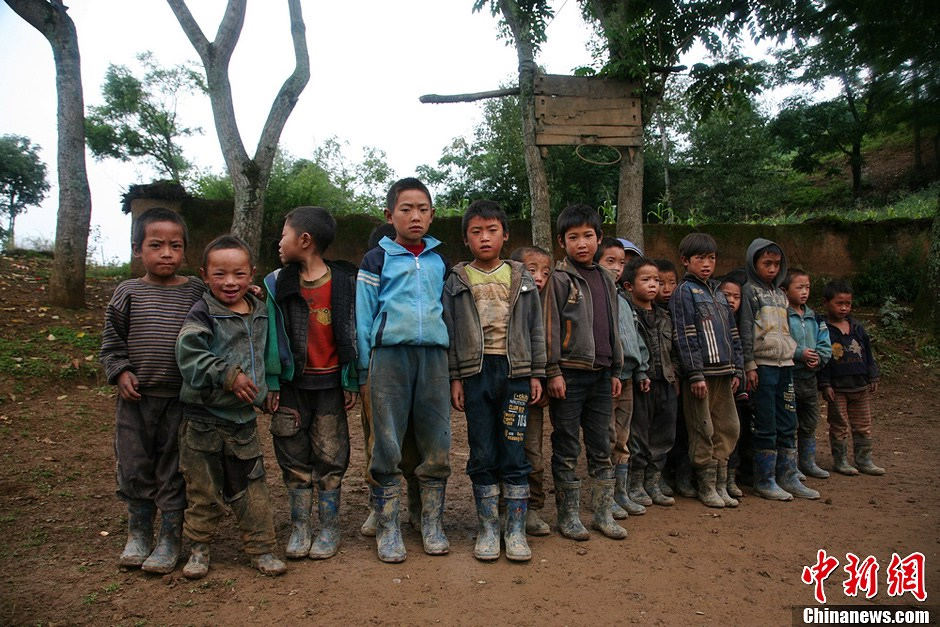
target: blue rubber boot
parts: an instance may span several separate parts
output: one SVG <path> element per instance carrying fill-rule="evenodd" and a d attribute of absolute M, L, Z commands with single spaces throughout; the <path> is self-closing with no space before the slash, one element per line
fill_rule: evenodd
<path fill-rule="evenodd" d="M 318 535 L 309 550 L 309 558 L 314 559 L 326 559 L 335 555 L 338 550 L 341 536 L 339 526 L 340 488 L 332 490 L 319 490 L 318 513 L 320 528 Z"/>
<path fill-rule="evenodd" d="M 420 481 L 421 517 L 421 527 L 422 539 L 425 553 L 432 555 L 442 555 L 449 553 L 449 543 L 443 531 L 443 514 L 445 498 L 446 481 L 440 480 Z"/>
<path fill-rule="evenodd" d="M 793 448 L 779 448 L 777 452 L 776 473 L 778 485 L 784 490 L 796 497 L 808 499 L 820 499 L 820 493 L 802 484 L 798 476 L 797 463 L 797 449 Z"/>
<path fill-rule="evenodd" d="M 490 561 L 498 559 L 500 552 L 500 526 L 498 514 L 499 485 L 481 485 L 473 484 L 473 490 L 479 524 L 473 555 L 477 559 L 483 561 Z"/>
<path fill-rule="evenodd" d="M 816 441 L 814 436 L 807 438 L 799 438 L 798 443 L 798 469 L 806 476 L 815 478 L 826 479 L 830 477 L 830 473 L 817 465 L 816 460 Z"/>
<path fill-rule="evenodd" d="M 874 464 L 871 457 L 872 451 L 872 440 L 862 434 L 857 432 L 853 432 L 854 452 L 854 456 L 857 469 L 862 473 L 875 476 L 880 476 L 885 474 L 885 469 Z"/>
<path fill-rule="evenodd" d="M 371 486 L 373 504 L 376 515 L 376 538 L 378 558 L 383 562 L 394 563 L 403 562 L 406 558 L 406 551 L 399 525 L 400 495 L 400 486 L 396 484 L 391 486 Z"/>
<path fill-rule="evenodd" d="M 590 534 L 581 521 L 579 516 L 580 508 L 580 481 L 566 482 L 555 480 L 557 519 L 557 524 L 560 532 L 563 536 L 573 540 L 584 541 L 590 539 Z"/>
<path fill-rule="evenodd" d="M 793 497 L 790 493 L 781 488 L 776 482 L 777 450 L 759 449 L 753 451 L 754 479 L 754 490 L 759 496 L 771 500 L 790 501 Z"/>
<path fill-rule="evenodd" d="M 127 502 L 128 514 L 128 534 L 126 544 L 119 559 L 119 565 L 126 567 L 140 567 L 151 554 L 153 545 L 153 521 L 156 509 L 153 501 L 134 499 Z"/>
<path fill-rule="evenodd" d="M 631 500 L 628 493 L 628 486 L 629 464 L 618 464 L 615 468 L 615 483 L 614 500 L 617 505 L 629 515 L 641 515 L 646 513 L 646 508 L 642 505 Z M 613 517 L 619 520 L 626 517 L 618 517 L 616 510 L 613 510 Z"/>
<path fill-rule="evenodd" d="M 141 567 L 143 571 L 161 574 L 169 574 L 175 569 L 180 556 L 183 518 L 183 510 L 161 512 L 161 526 L 156 547 Z"/>
<path fill-rule="evenodd" d="M 514 561 L 527 561 L 531 559 L 532 554 L 527 542 L 525 528 L 527 506 L 529 495 L 529 488 L 527 484 L 521 485 L 504 484 L 504 497 L 506 504 L 507 515 L 505 531 L 503 537 L 507 559 Z"/>
<path fill-rule="evenodd" d="M 285 552 L 286 558 L 295 559 L 306 557 L 309 553 L 311 542 L 311 527 L 310 522 L 312 502 L 312 489 L 289 489 L 288 493 L 290 509 L 290 515 L 292 528 Z"/>

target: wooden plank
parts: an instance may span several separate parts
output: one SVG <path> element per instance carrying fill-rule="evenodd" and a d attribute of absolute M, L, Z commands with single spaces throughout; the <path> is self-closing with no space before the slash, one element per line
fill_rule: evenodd
<path fill-rule="evenodd" d="M 563 145 L 599 145 L 620 147 L 623 146 L 643 146 L 643 138 L 641 134 L 634 137 L 606 137 L 566 135 L 548 134 L 544 134 L 536 133 L 536 146 Z"/>
<path fill-rule="evenodd" d="M 597 98 L 627 98 L 636 97 L 639 89 L 638 84 L 597 77 L 578 77 L 562 75 L 544 74 L 537 74 L 535 78 L 534 89 L 536 95 L 579 96 Z"/>
<path fill-rule="evenodd" d="M 565 97 L 551 98 L 537 97 L 535 104 L 535 113 L 537 118 L 549 119 L 554 118 L 579 120 L 582 115 L 590 118 L 592 122 L 637 125 L 641 124 L 641 111 L 639 101 L 635 99 L 624 100 L 604 99 L 594 100 L 586 98 L 571 98 Z"/>
<path fill-rule="evenodd" d="M 639 127 L 612 125 L 567 125 L 563 126 L 555 125 L 544 125 L 537 121 L 536 126 L 536 132 L 558 135 L 587 136 L 596 136 L 611 137 L 615 136 L 622 137 L 629 137 L 641 135 L 643 130 Z"/>
<path fill-rule="evenodd" d="M 537 119 L 547 126 L 557 125 L 561 126 L 576 125 L 603 125 L 626 126 L 640 126 L 640 117 L 638 112 L 633 112 L 628 109 L 611 109 L 602 111 L 588 111 L 550 114 L 544 113 L 537 115 Z"/>

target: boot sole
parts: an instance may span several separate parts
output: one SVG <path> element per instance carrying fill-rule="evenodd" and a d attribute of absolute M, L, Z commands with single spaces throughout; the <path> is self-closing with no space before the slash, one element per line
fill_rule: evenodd
<path fill-rule="evenodd" d="M 386 563 L 401 563 L 405 561 L 407 555 L 397 556 L 388 556 L 384 557 L 380 555 L 378 558 L 381 562 Z"/>
<path fill-rule="evenodd" d="M 506 556 L 508 560 L 515 562 L 523 562 L 530 561 L 532 556 L 531 554 L 518 556 L 516 555 L 511 555 L 507 553 Z"/>
<path fill-rule="evenodd" d="M 177 568 L 178 559 L 171 565 L 146 565 L 146 563 L 141 566 L 141 570 L 147 572 L 157 574 L 168 574 L 173 572 Z"/>

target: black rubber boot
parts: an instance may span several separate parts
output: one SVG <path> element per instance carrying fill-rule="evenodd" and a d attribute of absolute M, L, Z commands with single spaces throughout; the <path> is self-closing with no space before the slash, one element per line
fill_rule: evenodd
<path fill-rule="evenodd" d="M 807 438 L 798 438 L 798 468 L 800 472 L 809 477 L 822 479 L 826 479 L 830 477 L 829 472 L 819 467 L 816 462 L 816 441 L 814 436 Z"/>
<path fill-rule="evenodd" d="M 126 544 L 119 559 L 119 565 L 126 567 L 140 567 L 147 559 L 152 552 L 153 542 L 153 521 L 156 509 L 152 501 L 134 499 L 127 502 L 128 514 L 128 532 Z"/>
<path fill-rule="evenodd" d="M 327 559 L 337 554 L 340 543 L 339 514 L 341 490 L 339 488 L 332 490 L 319 490 L 318 499 L 318 516 L 320 529 L 316 539 L 310 546 L 309 555 L 310 559 Z"/>
<path fill-rule="evenodd" d="M 507 514 L 503 540 L 507 559 L 514 561 L 527 561 L 531 559 L 532 554 L 527 542 L 525 528 L 526 513 L 529 494 L 529 485 L 518 485 L 504 484 L 503 491 Z"/>
<path fill-rule="evenodd" d="M 648 507 L 652 505 L 653 501 L 647 493 L 644 486 L 646 468 L 635 469 L 631 466 L 628 476 L 628 496 L 632 502 Z"/>
<path fill-rule="evenodd" d="M 872 440 L 857 432 L 853 432 L 853 438 L 855 463 L 859 471 L 865 474 L 876 476 L 880 476 L 885 474 L 885 469 L 874 464 L 871 458 L 872 448 Z"/>
<path fill-rule="evenodd" d="M 815 500 L 820 498 L 820 493 L 802 484 L 798 477 L 797 464 L 797 449 L 793 448 L 778 448 L 777 452 L 776 479 L 780 488 L 796 497 Z"/>
<path fill-rule="evenodd" d="M 629 498 L 628 489 L 628 483 L 629 467 L 626 463 L 615 466 L 615 484 L 614 501 L 617 504 L 630 515 L 641 515 L 647 512 L 644 506 L 634 502 Z M 619 519 L 615 513 L 614 519 Z"/>
<path fill-rule="evenodd" d="M 592 495 L 593 509 L 592 528 L 599 531 L 608 538 L 621 540 L 627 537 L 627 530 L 616 523 L 611 514 L 611 506 L 613 502 L 615 479 L 597 479 L 593 480 Z"/>
<path fill-rule="evenodd" d="M 793 495 L 781 488 L 776 481 L 777 450 L 753 450 L 754 480 L 753 488 L 758 495 L 766 499 L 772 500 L 789 501 L 793 499 Z"/>
<path fill-rule="evenodd" d="M 661 488 L 662 478 L 662 474 L 652 466 L 647 466 L 645 472 L 644 488 L 652 503 L 661 506 L 671 506 L 675 504 L 675 499 L 662 492 Z"/>
<path fill-rule="evenodd" d="M 285 554 L 287 558 L 296 559 L 307 557 L 311 543 L 311 527 L 310 522 L 312 502 L 312 489 L 289 489 L 288 492 L 292 530 L 286 548 Z"/>
<path fill-rule="evenodd" d="M 563 536 L 573 540 L 584 541 L 590 539 L 590 534 L 583 524 L 580 519 L 580 480 L 571 482 L 555 481 L 555 489 L 557 516 L 557 524 L 560 532 Z"/>
<path fill-rule="evenodd" d="M 446 482 L 442 480 L 432 480 L 420 482 L 421 516 L 421 529 L 424 552 L 430 555 L 441 555 L 449 553 L 449 543 L 444 533 L 443 526 L 443 514 L 445 502 L 445 496 Z"/>
<path fill-rule="evenodd" d="M 701 467 L 696 467 L 695 471 L 698 490 L 697 495 L 700 501 L 708 507 L 717 508 L 723 508 L 725 505 L 723 500 L 716 491 L 717 471 L 717 464 L 713 462 L 708 465 Z"/>
<path fill-rule="evenodd" d="M 180 556 L 183 518 L 183 510 L 167 512 L 161 512 L 161 526 L 156 547 L 141 567 L 143 571 L 162 574 L 168 574 L 175 569 Z"/>
<path fill-rule="evenodd" d="M 847 440 L 838 440 L 830 436 L 830 442 L 833 460 L 833 470 L 841 474 L 849 476 L 856 476 L 860 472 L 848 462 L 848 445 Z"/>

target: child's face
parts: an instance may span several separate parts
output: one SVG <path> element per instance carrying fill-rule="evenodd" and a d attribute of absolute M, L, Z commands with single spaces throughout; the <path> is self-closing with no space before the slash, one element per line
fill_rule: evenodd
<path fill-rule="evenodd" d="M 703 281 L 711 277 L 714 272 L 716 261 L 716 253 L 703 253 L 693 255 L 690 257 L 682 257 L 681 260 L 687 271 Z"/>
<path fill-rule="evenodd" d="M 792 277 L 787 290 L 787 297 L 791 306 L 798 309 L 805 305 L 810 294 L 810 278 L 806 275 L 796 275 Z"/>
<path fill-rule="evenodd" d="M 485 268 L 496 264 L 499 260 L 502 246 L 508 239 L 508 234 L 504 231 L 501 221 L 496 218 L 486 218 L 479 216 L 475 216 L 468 221 L 464 242 L 469 248 L 475 262 Z"/>
<path fill-rule="evenodd" d="M 780 254 L 769 252 L 763 252 L 755 262 L 755 269 L 758 276 L 762 281 L 768 284 L 773 284 L 774 280 L 778 275 L 780 271 L 781 260 L 782 258 Z"/>
<path fill-rule="evenodd" d="M 308 249 L 311 243 L 309 234 L 305 233 L 299 233 L 296 228 L 285 222 L 282 232 L 282 236 L 279 243 L 279 255 L 282 263 L 287 263 L 299 261 L 304 257 L 304 251 Z"/>
<path fill-rule="evenodd" d="M 549 257 L 545 255 L 535 253 L 531 253 L 524 256 L 522 262 L 533 277 L 539 292 L 543 289 L 546 284 L 551 272 L 551 261 Z"/>
<path fill-rule="evenodd" d="M 677 286 L 677 278 L 675 273 L 671 271 L 659 271 L 660 289 L 655 302 L 663 304 L 668 303 L 672 294 Z"/>
<path fill-rule="evenodd" d="M 155 221 L 146 225 L 144 238 L 139 250 L 134 251 L 134 255 L 140 258 L 146 271 L 146 279 L 154 283 L 162 284 L 171 282 L 175 279 L 176 273 L 182 264 L 185 250 L 183 229 L 179 224 L 169 221 Z"/>
<path fill-rule="evenodd" d="M 839 293 L 834 295 L 832 299 L 824 301 L 828 316 L 832 320 L 840 321 L 846 319 L 851 312 L 852 308 L 852 294 L 848 293 Z"/>
<path fill-rule="evenodd" d="M 591 225 L 583 224 L 568 229 L 564 234 L 559 236 L 559 242 L 569 257 L 581 265 L 591 265 L 598 246 L 600 235 Z"/>
<path fill-rule="evenodd" d="M 721 284 L 719 289 L 723 293 L 731 308 L 733 313 L 737 313 L 741 302 L 741 289 L 738 284 L 731 282 L 726 282 Z"/>
<path fill-rule="evenodd" d="M 637 269 L 633 283 L 628 283 L 627 286 L 633 297 L 634 301 L 645 305 L 653 302 L 659 290 L 659 272 L 655 265 L 644 265 Z"/>
<path fill-rule="evenodd" d="M 396 243 L 415 246 L 419 245 L 423 237 L 427 232 L 434 215 L 434 210 L 431 206 L 429 197 L 421 190 L 407 189 L 399 193 L 394 207 L 391 211 L 385 210 L 386 219 L 392 224 L 396 232 Z"/>
<path fill-rule="evenodd" d="M 624 249 L 618 246 L 612 246 L 602 251 L 599 261 L 599 265 L 610 271 L 614 277 L 614 282 L 619 283 L 622 276 L 624 267 L 626 262 L 626 257 Z"/>
<path fill-rule="evenodd" d="M 201 269 L 202 277 L 214 297 L 225 306 L 231 309 L 239 305 L 243 299 L 251 283 L 255 271 L 247 252 L 239 248 L 213 249 L 208 256 L 206 266 Z"/>

